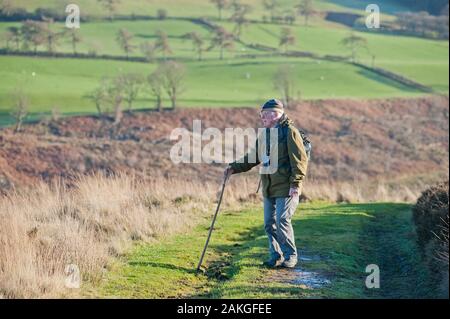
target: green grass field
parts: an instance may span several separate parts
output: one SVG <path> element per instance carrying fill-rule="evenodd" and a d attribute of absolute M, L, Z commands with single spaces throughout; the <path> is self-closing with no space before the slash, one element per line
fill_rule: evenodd
<path fill-rule="evenodd" d="M 426 85 L 430 86 L 439 91 L 444 92 L 448 91 L 449 63 L 448 65 L 449 50 L 448 41 L 437 41 L 412 37 L 386 35 L 367 32 L 355 32 L 353 33 L 367 39 L 367 49 L 362 49 L 358 55 L 359 61 L 368 65 L 372 65 L 372 56 L 375 56 L 375 66 L 384 68 L 400 74 Z M 322 55 L 330 55 L 349 56 L 349 51 L 340 42 L 349 34 L 349 30 L 345 28 L 328 28 L 318 25 L 314 25 L 307 28 L 301 27 L 293 28 L 297 40 L 296 44 L 289 49 L 311 52 Z M 263 24 L 250 24 L 243 34 L 242 41 L 262 43 L 274 47 L 278 47 L 280 34 L 283 26 Z M 229 23 L 226 27 L 232 28 Z"/>
<path fill-rule="evenodd" d="M 126 1 L 120 1 L 116 10 L 119 14 L 126 15 L 137 14 L 155 16 L 158 9 L 167 9 L 169 16 L 182 17 L 188 16 L 199 17 L 218 17 L 218 12 L 214 5 L 207 0 L 175 0 L 156 1 L 154 0 L 130 0 Z M 339 11 L 363 13 L 366 5 L 370 3 L 357 0 L 315 0 L 315 6 L 317 10 Z M 25 8 L 30 12 L 40 7 L 52 8 L 59 11 L 63 12 L 66 5 L 73 2 L 68 1 L 48 0 L 17 0 L 13 2 L 16 6 Z M 104 9 L 97 1 L 93 0 L 77 0 L 81 12 L 91 16 L 107 17 L 108 13 Z M 380 0 L 377 1 L 382 11 L 388 14 L 392 14 L 396 12 L 409 9 L 391 0 Z M 252 9 L 250 17 L 254 19 L 261 19 L 262 15 L 267 14 L 260 0 L 241 0 L 241 3 L 251 5 Z M 279 11 L 291 10 L 292 6 L 298 4 L 298 0 L 279 0 Z M 225 12 L 223 16 L 228 17 L 229 13 Z M 184 8 L 180 11 L 180 5 Z"/>
<path fill-rule="evenodd" d="M 129 56 L 143 56 L 139 46 L 146 41 L 152 42 L 155 40 L 157 30 L 163 30 L 168 34 L 170 46 L 173 52 L 170 56 L 171 58 L 196 60 L 197 56 L 193 49 L 191 41 L 182 39 L 182 36 L 189 32 L 197 32 L 205 41 L 204 48 L 209 47 L 211 40 L 211 33 L 203 27 L 197 24 L 188 21 L 178 20 L 152 21 L 139 21 L 107 21 L 87 23 L 83 23 L 79 31 L 82 40 L 77 46 L 77 53 L 86 53 L 94 52 L 99 55 L 104 54 L 118 56 L 124 56 L 125 54 L 118 45 L 116 39 L 116 34 L 121 28 L 125 28 L 135 36 L 132 43 L 135 47 Z M 73 53 L 73 47 L 67 36 L 66 39 L 58 42 L 57 51 L 67 53 Z M 257 50 L 252 50 L 236 42 L 234 50 L 235 54 L 244 53 L 257 53 Z M 203 53 L 203 58 L 208 59 L 217 59 L 219 56 L 219 50 L 215 48 Z M 12 23 L 0 23 L 0 34 L 5 32 L 9 26 L 20 26 L 20 23 L 10 22 Z M 63 30 L 63 23 L 55 24 L 53 30 L 58 31 Z M 46 51 L 45 46 L 39 46 L 38 51 Z M 161 53 L 155 56 L 162 57 Z"/>
<path fill-rule="evenodd" d="M 259 58 L 254 60 L 242 59 L 235 59 L 220 61 L 192 62 L 188 63 L 185 90 L 180 99 L 180 106 L 255 106 L 265 100 L 267 96 L 275 96 L 279 94 L 274 88 L 272 78 L 279 65 L 288 62 L 294 69 L 297 75 L 298 93 L 303 99 L 334 98 L 377 98 L 393 96 L 416 96 L 422 93 L 389 81 L 382 77 L 354 66 L 335 62 L 320 61 L 304 58 L 293 58 L 288 61 L 281 58 Z M 54 106 L 64 113 L 91 112 L 95 110 L 93 103 L 88 97 L 89 92 L 95 88 L 102 77 L 115 75 L 121 72 L 132 72 L 150 75 L 156 64 L 113 61 L 14 57 L 1 56 L 0 61 L 2 68 L 1 90 L 6 93 L 12 92 L 18 83 L 24 83 L 32 104 L 30 111 L 34 113 L 47 112 Z M 0 112 L 7 113 L 13 103 L 11 94 L 0 95 Z M 150 108 L 154 105 L 149 95 L 143 95 L 136 103 L 136 108 Z"/>
<path fill-rule="evenodd" d="M 370 65 L 372 61 L 372 55 L 375 55 L 375 65 L 397 72 L 425 84 L 430 85 L 439 90 L 448 90 L 448 58 L 449 50 L 447 41 L 439 41 L 401 36 L 392 36 L 366 32 L 355 32 L 368 40 L 368 49 L 363 49 L 359 54 L 360 61 Z M 211 33 L 202 26 L 186 21 L 167 20 L 163 21 L 121 21 L 85 23 L 79 31 L 83 39 L 76 51 L 86 53 L 93 50 L 98 54 L 124 55 L 115 40 L 117 31 L 122 27 L 134 34 L 133 44 L 137 47 L 130 56 L 143 56 L 138 48 L 140 43 L 154 40 L 156 31 L 160 29 L 168 33 L 173 53 L 171 57 L 175 58 L 196 59 L 196 55 L 193 51 L 191 42 L 180 37 L 188 32 L 194 31 L 200 34 L 205 40 L 205 48 L 210 45 Z M 293 27 L 297 42 L 289 49 L 312 52 L 321 55 L 333 55 L 348 56 L 349 52 L 341 43 L 342 39 L 348 35 L 350 31 L 346 28 L 326 23 L 321 20 L 306 28 L 301 25 Z M 251 23 L 243 30 L 242 40 L 247 43 L 260 43 L 274 47 L 278 47 L 281 30 L 285 26 L 281 25 L 257 23 Z M 231 56 L 242 54 L 257 54 L 262 52 L 250 49 L 236 41 L 234 52 L 227 55 Z M 72 53 L 72 47 L 67 39 L 58 46 L 58 52 Z M 204 53 L 204 59 L 217 59 L 219 54 L 217 48 Z M 8 27 L 20 25 L 16 23 L 0 23 L 0 33 L 4 33 Z M 233 23 L 221 23 L 229 30 L 233 30 Z M 43 46 L 39 50 L 46 50 Z"/>
<path fill-rule="evenodd" d="M 90 297 L 152 298 L 384 298 L 427 298 L 435 296 L 433 290 L 427 285 L 429 274 L 422 262 L 416 246 L 409 205 L 385 203 L 367 204 L 342 204 L 313 203 L 300 205 L 293 219 L 297 245 L 302 259 L 299 266 L 303 275 L 312 274 L 312 282 L 295 281 L 296 272 L 286 270 L 272 270 L 262 267 L 262 262 L 267 256 L 267 241 L 262 224 L 262 211 L 258 208 L 236 211 L 226 211 L 219 215 L 205 259 L 206 274 L 196 275 L 195 269 L 207 235 L 208 219 L 191 232 L 151 244 L 141 244 L 112 266 L 99 288 L 85 286 L 84 295 Z M 369 263 L 380 266 L 380 289 L 367 289 L 365 285 L 366 267 Z M 314 280 L 321 278 L 321 285 L 312 285 Z M 293 282 L 282 281 L 292 276 Z"/>
<path fill-rule="evenodd" d="M 95 52 L 99 55 L 125 56 L 115 41 L 117 31 L 124 27 L 134 34 L 133 43 L 137 49 L 130 56 L 143 56 L 138 47 L 145 41 L 153 41 L 157 30 L 167 31 L 173 53 L 169 56 L 185 63 L 187 71 L 185 91 L 179 99 L 181 107 L 204 106 L 214 107 L 255 106 L 271 96 L 281 95 L 274 89 L 272 78 L 279 65 L 291 64 L 297 75 L 296 96 L 305 99 L 353 98 L 357 99 L 415 96 L 421 95 L 421 92 L 365 70 L 345 63 L 283 57 L 277 54 L 268 58 L 266 52 L 249 48 L 247 44 L 263 44 L 278 48 L 279 41 L 278 37 L 284 25 L 257 22 L 251 23 L 243 29 L 242 42 L 236 41 L 234 51 L 225 52 L 225 59 L 220 61 L 218 48 L 204 53 L 204 61 L 198 62 L 190 41 L 182 40 L 181 35 L 196 30 L 204 39 L 207 48 L 212 35 L 207 28 L 189 21 L 169 18 L 163 21 L 102 21 L 82 23 L 80 33 L 83 41 L 76 46 L 79 53 Z M 148 74 L 155 69 L 157 63 L 118 62 L 110 60 L 0 56 L 0 125 L 11 123 L 10 111 L 13 107 L 12 90 L 21 86 L 29 98 L 30 119 L 35 119 L 55 108 L 68 115 L 90 113 L 95 110 L 93 102 L 88 99 L 88 95 L 98 84 L 101 78 L 124 72 Z M 375 56 L 375 66 L 384 68 L 430 87 L 437 93 L 448 94 L 449 66 L 448 62 L 449 48 L 448 42 L 365 32 L 356 32 L 368 40 L 368 48 L 359 51 L 359 61 L 370 66 Z M 292 28 L 298 41 L 290 49 L 311 52 L 322 56 L 329 55 L 349 56 L 349 51 L 341 45 L 341 40 L 352 31 L 347 27 L 326 21 L 317 16 L 311 19 L 311 27 L 305 28 L 301 17 Z M 215 17 L 217 13 L 213 5 L 203 0 L 185 0 L 180 10 L 180 0 L 172 0 L 163 2 L 130 0 L 119 4 L 117 12 L 123 15 L 135 13 L 150 15 L 155 15 L 156 10 L 163 7 L 169 10 L 169 17 Z M 362 13 L 361 2 L 352 0 L 316 0 L 316 8 L 321 11 L 328 10 Z M 51 7 L 59 10 L 65 6 L 59 1 L 18 1 L 14 5 L 26 7 L 29 12 L 38 7 Z M 79 6 L 89 14 L 106 17 L 97 1 L 80 1 Z M 250 18 L 260 20 L 264 12 L 260 0 L 246 0 L 254 6 Z M 388 0 L 379 3 L 385 15 L 405 9 Z M 143 92 L 135 104 L 136 108 L 151 108 L 153 104 L 152 97 Z M 71 43 L 66 38 L 61 40 L 57 48 L 57 52 L 72 53 Z M 0 35 L 4 35 L 7 28 L 20 23 L 0 22 Z M 290 7 L 296 0 L 280 1 L 280 10 Z M 221 21 L 222 25 L 231 31 L 234 26 L 229 22 Z M 57 30 L 64 27 L 60 21 L 54 26 Z M 243 57 L 248 53 L 255 57 Z M 42 45 L 38 50 L 46 51 Z"/>

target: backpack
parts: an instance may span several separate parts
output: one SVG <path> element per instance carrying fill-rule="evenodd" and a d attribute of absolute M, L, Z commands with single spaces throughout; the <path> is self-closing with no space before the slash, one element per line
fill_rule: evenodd
<path fill-rule="evenodd" d="M 312 148 L 312 144 L 309 138 L 303 130 L 299 129 L 297 129 L 299 132 L 302 138 L 304 147 L 307 155 L 308 160 L 310 159 Z M 289 125 L 283 125 L 282 127 L 281 125 L 282 139 L 287 141 L 287 136 Z M 292 124 L 290 125 L 294 127 Z"/>

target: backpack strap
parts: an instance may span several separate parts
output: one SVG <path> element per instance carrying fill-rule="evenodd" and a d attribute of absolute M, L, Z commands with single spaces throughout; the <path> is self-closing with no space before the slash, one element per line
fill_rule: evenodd
<path fill-rule="evenodd" d="M 308 160 L 310 157 L 311 150 L 312 148 L 312 144 L 309 138 L 306 133 L 302 130 L 297 128 L 291 124 L 287 124 L 282 126 L 281 125 L 282 140 L 280 140 L 287 143 L 287 138 L 288 130 L 293 128 L 297 129 L 300 134 L 303 141 L 303 145 L 304 145 Z"/>

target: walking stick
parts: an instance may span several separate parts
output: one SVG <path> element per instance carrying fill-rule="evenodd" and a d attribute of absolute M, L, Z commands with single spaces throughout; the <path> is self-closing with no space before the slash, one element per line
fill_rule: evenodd
<path fill-rule="evenodd" d="M 217 207 L 214 215 L 212 221 L 209 231 L 207 239 L 197 267 L 196 272 L 198 273 L 202 264 L 203 259 L 206 252 L 207 247 L 214 227 L 215 222 L 221 203 L 224 192 L 225 186 L 228 178 L 228 174 L 226 174 L 223 181 L 222 185 L 222 189 L 220 195 Z"/>

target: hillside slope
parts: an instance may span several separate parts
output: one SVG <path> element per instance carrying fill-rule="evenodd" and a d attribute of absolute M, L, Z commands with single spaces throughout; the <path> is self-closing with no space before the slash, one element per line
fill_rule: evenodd
<path fill-rule="evenodd" d="M 94 117 L 75 117 L 62 119 L 47 125 L 41 124 L 27 125 L 22 133 L 14 134 L 11 129 L 0 129 L 0 185 L 4 190 L 17 186 L 31 185 L 35 181 L 41 179 L 48 181 L 56 177 L 67 177 L 97 171 L 108 173 L 121 171 L 132 172 L 146 179 L 167 178 L 184 178 L 206 180 L 217 180 L 221 175 L 224 164 L 175 164 L 170 160 L 169 151 L 174 142 L 168 138 L 173 128 L 182 127 L 192 130 L 193 119 L 202 120 L 202 128 L 215 127 L 222 131 L 225 127 L 254 128 L 259 127 L 258 110 L 251 108 L 231 109 L 181 109 L 174 112 L 141 112 L 125 117 L 119 129 L 113 132 L 111 123 L 101 121 Z M 390 178 L 404 176 L 417 176 L 424 174 L 431 178 L 435 175 L 448 174 L 448 97 L 431 97 L 417 99 L 399 99 L 363 101 L 345 100 L 325 100 L 304 102 L 287 112 L 297 125 L 308 133 L 313 143 L 314 147 L 309 173 L 309 181 L 365 180 L 372 178 Z"/>

